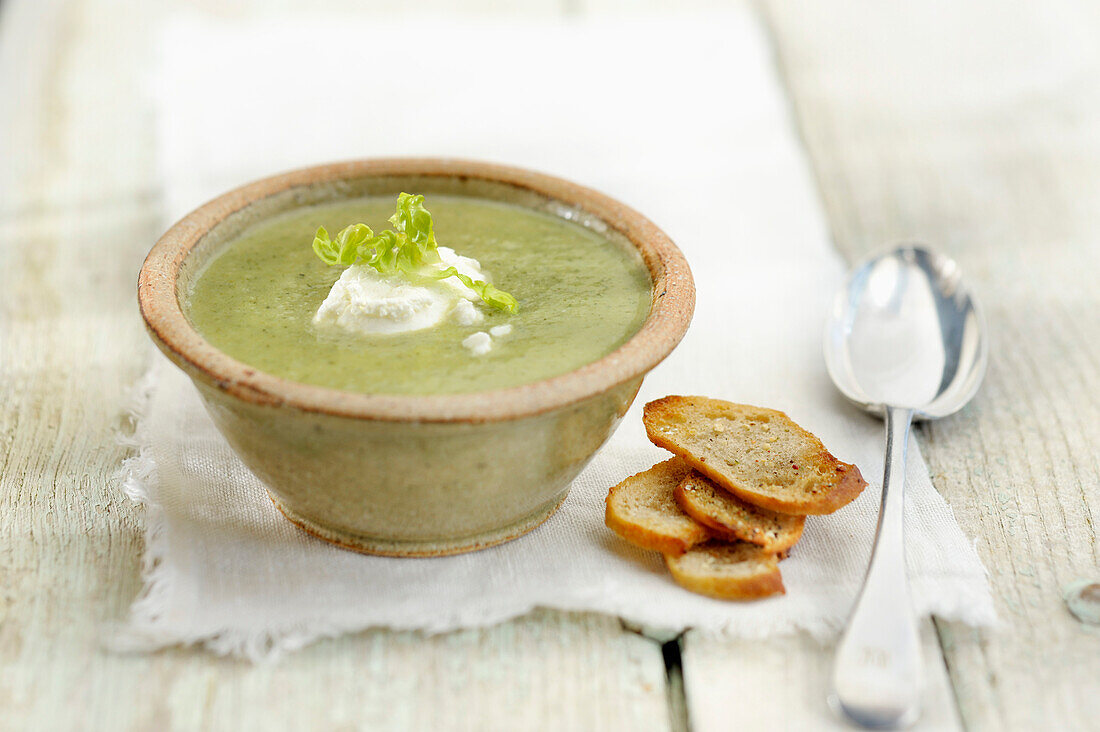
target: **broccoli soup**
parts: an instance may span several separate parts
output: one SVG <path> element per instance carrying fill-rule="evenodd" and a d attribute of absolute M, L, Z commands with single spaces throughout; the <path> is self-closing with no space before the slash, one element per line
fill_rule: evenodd
<path fill-rule="evenodd" d="M 200 272 L 184 301 L 185 313 L 205 339 L 237 360 L 289 380 L 356 392 L 386 394 L 448 394 L 505 388 L 560 375 L 602 358 L 629 339 L 641 326 L 651 307 L 651 280 L 637 252 L 576 223 L 521 207 L 482 199 L 401 194 L 396 204 L 392 197 L 372 197 L 293 210 L 254 225 L 234 240 Z"/>

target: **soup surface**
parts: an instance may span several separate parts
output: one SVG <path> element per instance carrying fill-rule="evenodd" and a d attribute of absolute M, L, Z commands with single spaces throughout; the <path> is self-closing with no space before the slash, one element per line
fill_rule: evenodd
<path fill-rule="evenodd" d="M 630 338 L 640 327 L 651 307 L 651 281 L 639 255 L 578 224 L 517 206 L 479 199 L 433 195 L 424 203 L 433 214 L 438 243 L 478 260 L 495 285 L 518 298 L 518 313 L 510 314 L 478 304 L 485 322 L 463 326 L 450 319 L 430 329 L 390 335 L 347 334 L 314 325 L 313 316 L 344 268 L 324 264 L 314 253 L 310 245 L 318 225 L 332 232 L 359 221 L 381 231 L 394 208 L 394 197 L 373 197 L 289 211 L 255 225 L 225 247 L 196 278 L 183 308 L 198 331 L 216 347 L 240 361 L 285 379 L 350 391 L 389 394 L 447 394 L 506 388 L 566 373 L 605 356 Z M 461 344 L 466 337 L 506 323 L 514 326 L 506 336 L 494 339 L 490 352 L 477 356 Z"/>

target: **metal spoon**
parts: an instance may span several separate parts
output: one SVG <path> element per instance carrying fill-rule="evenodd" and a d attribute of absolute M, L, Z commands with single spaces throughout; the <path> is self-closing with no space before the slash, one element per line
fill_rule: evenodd
<path fill-rule="evenodd" d="M 914 419 L 946 417 L 964 406 L 977 390 L 986 369 L 987 346 L 984 321 L 976 303 L 962 284 L 959 266 L 946 256 L 920 247 L 907 245 L 864 262 L 850 273 L 845 287 L 838 293 L 826 328 L 824 351 L 829 374 L 843 395 L 866 410 L 886 418 L 885 467 L 880 511 L 873 551 L 863 586 L 838 648 L 833 671 L 830 705 L 857 724 L 871 728 L 891 728 L 911 725 L 918 717 L 921 688 L 921 657 L 916 618 L 912 608 L 906 573 L 903 526 L 905 464 L 910 423 Z"/>

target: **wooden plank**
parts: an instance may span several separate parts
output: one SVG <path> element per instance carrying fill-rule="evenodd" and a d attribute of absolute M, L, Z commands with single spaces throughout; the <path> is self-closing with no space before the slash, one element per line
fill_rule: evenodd
<path fill-rule="evenodd" d="M 973 405 L 955 417 L 922 427 L 916 432 L 934 480 L 989 568 L 1003 628 L 983 633 L 949 623 L 936 623 L 964 723 L 979 729 L 1087 729 L 1100 720 L 1100 636 L 1067 614 L 1060 593 L 1076 579 L 1100 579 L 1095 517 L 1100 513 L 1100 345 L 1100 297 L 1094 281 L 1100 269 L 1100 59 L 1095 50 L 1100 14 L 1087 2 L 1024 4 L 931 2 L 904 4 L 803 1 L 765 3 L 783 69 L 839 247 L 852 258 L 903 238 L 919 237 L 955 255 L 984 300 L 993 335 L 992 359 L 986 382 Z"/>
<path fill-rule="evenodd" d="M 91 0 L 63 4 L 7 1 L 0 22 L 0 89 L 24 88 L 16 115 L 0 115 L 5 150 L 4 205 L 0 218 L 0 547 L 0 729 L 268 729 L 337 728 L 400 729 L 667 729 L 666 676 L 660 645 L 623 629 L 615 618 L 547 612 L 487 629 L 426 638 L 418 634 L 374 631 L 316 644 L 272 665 L 255 666 L 191 649 L 127 656 L 106 652 L 100 643 L 108 624 L 121 620 L 140 588 L 142 514 L 109 478 L 127 453 L 114 442 L 114 430 L 124 425 L 123 394 L 140 374 L 148 347 L 134 304 L 135 272 L 160 228 L 150 106 L 140 86 L 152 49 L 142 38 L 153 22 L 145 3 Z"/>

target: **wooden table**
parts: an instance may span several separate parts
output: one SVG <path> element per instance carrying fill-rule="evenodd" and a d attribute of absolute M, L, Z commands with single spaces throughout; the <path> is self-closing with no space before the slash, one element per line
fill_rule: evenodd
<path fill-rule="evenodd" d="M 737 642 L 695 631 L 673 639 L 648 638 L 607 617 L 545 611 L 492 628 L 438 636 L 374 631 L 318 643 L 275 665 L 255 666 L 188 648 L 128 657 L 103 651 L 101 640 L 140 590 L 143 512 L 124 497 L 110 477 L 129 452 L 113 440 L 124 421 L 123 394 L 141 373 L 146 345 L 133 298 L 136 268 L 161 227 L 151 105 L 142 87 L 154 50 L 148 33 L 164 8 L 136 0 L 4 1 L 0 4 L 0 729 L 299 729 L 303 728 L 436 729 L 805 729 L 818 717 L 832 650 L 805 637 Z M 900 238 L 919 237 L 955 254 L 985 301 L 994 343 L 987 381 L 970 409 L 916 431 L 934 480 L 987 564 L 1003 627 L 993 632 L 926 620 L 923 631 L 930 686 L 922 726 L 931 729 L 1097 729 L 1100 725 L 1100 629 L 1087 627 L 1066 612 L 1061 591 L 1072 580 L 1100 577 L 1096 522 L 1100 509 L 1100 59 L 1100 11 L 1086 0 L 1020 5 L 943 2 L 902 3 L 774 0 L 757 8 L 768 28 L 838 247 L 850 258 Z M 550 16 L 637 11 L 636 3 L 598 0 L 532 0 L 508 11 Z M 192 0 L 202 11 L 259 16 L 267 4 L 258 0 Z M 491 0 L 467 0 L 469 13 L 500 13 Z M 349 1 L 317 4 L 379 12 Z"/>

